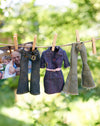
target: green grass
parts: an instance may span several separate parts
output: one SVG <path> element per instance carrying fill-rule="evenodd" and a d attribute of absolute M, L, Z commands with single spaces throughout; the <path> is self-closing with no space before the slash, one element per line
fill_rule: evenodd
<path fill-rule="evenodd" d="M 45 94 L 43 90 L 41 90 L 41 94 L 36 96 L 32 95 L 29 93 L 28 93 L 21 95 L 17 95 L 17 102 L 15 102 L 14 90 L 13 89 L 8 86 L 10 85 L 5 84 L 7 80 L 6 80 L 1 83 L 0 84 L 1 85 L 0 90 L 0 126 L 46 126 L 92 126 L 100 126 L 100 104 L 99 95 L 97 95 L 97 98 L 95 98 L 97 93 L 95 92 L 98 91 L 99 93 L 99 87 L 94 89 L 91 90 L 79 89 L 80 95 L 78 96 L 72 96 L 70 95 L 68 96 L 64 94 L 60 94 L 50 95 Z M 41 78 L 41 87 L 40 89 L 44 88 L 43 87 L 43 82 Z"/>

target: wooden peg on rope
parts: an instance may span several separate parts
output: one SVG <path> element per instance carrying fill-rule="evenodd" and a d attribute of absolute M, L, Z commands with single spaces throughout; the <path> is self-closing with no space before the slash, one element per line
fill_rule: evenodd
<path fill-rule="evenodd" d="M 79 33 L 78 29 L 77 31 L 76 29 L 76 42 L 80 42 Z"/>
<path fill-rule="evenodd" d="M 96 49 L 95 38 L 93 36 L 92 41 L 92 50 L 93 54 L 96 54 Z"/>
<path fill-rule="evenodd" d="M 18 37 L 17 33 L 16 33 L 13 35 L 17 37 L 16 38 Z"/>
<path fill-rule="evenodd" d="M 37 35 L 36 36 L 35 34 L 33 43 L 32 47 L 32 51 L 34 51 L 36 45 Z"/>
<path fill-rule="evenodd" d="M 15 50 L 18 50 L 18 43 L 17 38 L 17 34 L 14 34 L 13 39 L 14 37 L 14 42 Z"/>
<path fill-rule="evenodd" d="M 56 50 L 55 49 L 57 36 L 57 32 L 54 36 L 53 42 L 52 45 L 52 51 Z"/>

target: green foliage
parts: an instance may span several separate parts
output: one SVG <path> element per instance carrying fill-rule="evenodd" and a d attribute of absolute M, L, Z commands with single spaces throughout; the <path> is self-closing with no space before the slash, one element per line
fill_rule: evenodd
<path fill-rule="evenodd" d="M 0 104 L 0 108 L 3 106 L 10 107 L 14 104 L 15 100 L 14 102 L 14 94 L 13 94 L 11 89 L 7 86 L 5 87 L 6 86 L 2 86 L 2 89 L 0 86 L 0 97 L 1 95 L 0 102 L 1 100 Z M 12 100 L 11 101 L 11 99 L 12 99 Z"/>
<path fill-rule="evenodd" d="M 18 85 L 19 76 L 16 76 L 16 77 L 5 79 L 0 80 L 0 85 L 4 87 L 8 86 L 12 89 L 16 89 Z"/>
<path fill-rule="evenodd" d="M 51 96 L 52 101 L 49 98 L 50 96 L 42 94 L 42 96 L 38 97 L 32 97 L 28 94 L 28 100 L 26 96 L 20 100 L 23 102 L 19 104 L 14 102 L 14 91 L 17 87 L 18 83 L 18 76 L 14 78 L 10 78 L 6 80 L 0 80 L 0 113 L 1 111 L 0 120 L 0 125 L 9 126 L 13 125 L 18 126 L 75 126 L 79 125 L 84 126 L 100 126 L 100 111 L 99 107 L 100 102 L 99 97 L 100 99 L 100 40 L 96 42 L 97 55 L 93 55 L 92 50 L 92 46 L 90 43 L 86 44 L 87 51 L 87 55 L 88 63 L 96 85 L 96 88 L 89 90 L 83 89 L 81 85 L 81 78 L 82 62 L 79 55 L 78 60 L 78 65 L 77 69 L 78 73 L 79 95 L 75 96 L 67 95 L 62 93 L 53 97 Z M 32 41 L 35 34 L 39 35 L 38 36 L 37 45 L 39 46 L 48 45 L 52 44 L 53 37 L 55 32 L 59 33 L 58 34 L 56 45 L 60 45 L 65 44 L 76 41 L 75 30 L 79 28 L 80 34 L 80 40 L 82 41 L 91 40 L 91 37 L 99 37 L 100 31 L 100 24 L 99 26 L 100 18 L 100 0 L 80 0 L 82 1 L 75 0 L 71 0 L 71 3 L 69 7 L 61 7 L 61 8 L 50 6 L 48 8 L 44 8 L 40 6 L 35 6 L 35 0 L 31 0 L 30 2 L 19 2 L 15 4 L 15 7 L 11 6 L 7 7 L 4 9 L 0 8 L 0 43 L 9 43 L 7 44 L 13 43 L 13 34 L 16 33 L 18 34 L 18 44 L 22 43 Z M 16 110 L 16 107 L 20 114 L 15 119 L 11 119 L 9 111 L 12 112 L 12 109 Z M 66 80 L 69 70 L 62 67 L 62 70 L 64 74 L 64 78 L 66 82 Z M 66 51 L 69 59 L 70 59 L 70 51 L 71 47 L 63 47 Z M 45 70 L 41 70 L 40 73 L 41 79 L 40 83 L 42 83 L 43 78 L 45 74 Z M 23 116 L 24 118 L 25 112 L 28 117 L 22 121 L 17 121 Z M 38 50 L 42 53 L 46 48 L 40 49 Z M 5 16 L 5 12 L 8 12 L 9 16 Z M 24 122 L 28 119 L 29 123 Z M 7 109 L 7 111 L 4 111 L 3 108 Z M 28 101 L 24 101 L 25 97 Z M 15 118 L 16 113 L 15 111 L 14 116 Z M 43 83 L 42 86 L 43 89 Z"/>

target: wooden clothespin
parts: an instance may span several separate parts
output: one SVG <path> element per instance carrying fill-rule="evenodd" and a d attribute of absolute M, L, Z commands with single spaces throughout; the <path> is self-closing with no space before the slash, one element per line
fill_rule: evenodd
<path fill-rule="evenodd" d="M 78 29 L 77 31 L 76 29 L 76 42 L 80 42 L 79 33 Z"/>
<path fill-rule="evenodd" d="M 17 33 L 16 33 L 13 35 L 17 37 L 16 38 L 18 37 Z"/>
<path fill-rule="evenodd" d="M 93 36 L 92 41 L 92 50 L 93 54 L 96 54 L 96 49 L 95 38 Z"/>
<path fill-rule="evenodd" d="M 13 39 L 14 37 L 14 42 L 15 50 L 18 50 L 18 43 L 17 38 L 17 34 L 14 34 Z"/>
<path fill-rule="evenodd" d="M 36 36 L 35 34 L 33 43 L 32 47 L 32 51 L 34 51 L 36 45 L 37 35 Z"/>
<path fill-rule="evenodd" d="M 54 37 L 52 45 L 52 51 L 56 50 L 55 49 L 56 42 L 57 36 L 57 32 L 54 36 Z"/>

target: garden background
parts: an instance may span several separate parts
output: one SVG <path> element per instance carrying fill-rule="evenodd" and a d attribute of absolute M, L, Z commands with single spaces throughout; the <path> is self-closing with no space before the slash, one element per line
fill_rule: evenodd
<path fill-rule="evenodd" d="M 79 95 L 77 96 L 68 95 L 61 93 L 60 94 L 48 95 L 44 93 L 43 84 L 43 78 L 45 74 L 45 69 L 40 71 L 41 80 L 40 81 L 41 90 L 41 94 L 37 96 L 34 96 L 28 93 L 23 95 L 16 95 L 16 90 L 18 83 L 18 77 L 0 80 L 0 126 L 13 126 L 11 125 L 18 126 L 100 126 L 100 39 L 96 42 L 96 46 L 97 52 L 95 56 L 92 52 L 92 44 L 90 43 L 85 44 L 87 49 L 88 63 L 95 82 L 96 87 L 90 90 L 84 89 L 81 85 L 81 78 L 82 62 L 80 56 L 78 58 L 78 68 L 77 66 L 78 71 Z M 0 43 L 13 44 L 13 37 L 14 33 L 18 33 L 18 42 L 19 44 L 27 42 L 33 41 L 34 35 L 37 34 L 37 46 L 52 45 L 53 38 L 55 33 L 59 34 L 58 35 L 56 45 L 60 45 L 75 42 L 76 40 L 75 30 L 78 29 L 81 41 L 91 40 L 91 37 L 100 38 L 100 0 L 65 0 L 68 5 L 64 4 L 62 0 L 60 1 L 63 6 L 57 6 L 58 3 L 55 3 L 55 5 L 45 5 L 45 6 L 37 4 L 36 0 L 23 0 L 19 1 L 19 0 L 15 1 L 11 0 L 0 0 Z M 65 69 L 62 65 L 62 69 L 64 76 L 65 82 L 70 68 Z M 64 50 L 66 50 L 69 60 L 70 60 L 70 53 L 71 47 L 63 47 Z M 39 50 L 41 54 L 47 48 L 43 48 Z"/>

